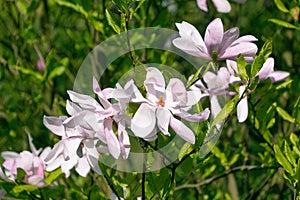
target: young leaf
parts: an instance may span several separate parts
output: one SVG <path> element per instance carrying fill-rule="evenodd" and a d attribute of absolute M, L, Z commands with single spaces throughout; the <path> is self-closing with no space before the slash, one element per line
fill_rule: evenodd
<path fill-rule="evenodd" d="M 257 56 L 256 56 L 251 66 L 251 70 L 250 74 L 251 78 L 255 76 L 259 71 L 262 67 L 266 59 L 263 57 L 265 56 L 259 55 Z"/>
<path fill-rule="evenodd" d="M 276 109 L 278 113 L 283 119 L 292 123 L 296 122 L 295 121 L 294 118 L 289 115 L 285 110 L 280 107 L 276 107 Z"/>
<path fill-rule="evenodd" d="M 105 11 L 105 14 L 109 25 L 112 27 L 115 32 L 119 34 L 121 32 L 120 29 L 120 28 L 117 24 L 117 20 L 115 18 L 107 8 Z"/>
<path fill-rule="evenodd" d="M 291 164 L 295 167 L 296 167 L 296 161 L 294 157 L 293 153 L 290 148 L 287 142 L 285 140 L 284 143 L 284 153 L 286 156 L 286 157 Z"/>
<path fill-rule="evenodd" d="M 38 189 L 38 187 L 33 185 L 17 185 L 13 188 L 13 192 L 16 193 L 20 193 L 24 191 L 31 192 Z"/>
<path fill-rule="evenodd" d="M 238 96 L 236 96 L 228 102 L 226 104 L 223 108 L 218 114 L 214 120 L 212 124 L 212 128 L 213 127 L 219 123 L 221 121 L 225 119 L 232 113 L 236 106 L 238 100 Z"/>
<path fill-rule="evenodd" d="M 276 5 L 279 10 L 285 13 L 289 12 L 289 10 L 285 7 L 284 3 L 280 0 L 274 0 L 275 5 Z"/>
<path fill-rule="evenodd" d="M 242 55 L 239 55 L 238 58 L 237 63 L 238 71 L 241 76 L 244 80 L 248 80 L 249 78 L 247 74 L 247 70 L 246 69 L 247 63 Z"/>
<path fill-rule="evenodd" d="M 294 107 L 293 111 L 294 109 L 293 116 L 294 118 L 296 123 L 297 123 L 299 127 L 300 125 L 300 96 L 299 96 L 294 106 Z"/>
<path fill-rule="evenodd" d="M 296 26 L 285 21 L 280 20 L 278 19 L 272 18 L 267 20 L 269 21 L 283 27 L 293 29 L 299 30 L 300 29 Z"/>
<path fill-rule="evenodd" d="M 276 144 L 274 144 L 274 147 L 275 157 L 279 164 L 283 166 L 283 167 L 288 173 L 292 175 L 294 174 L 293 169 L 291 165 L 284 155 L 283 154 L 278 145 Z"/>

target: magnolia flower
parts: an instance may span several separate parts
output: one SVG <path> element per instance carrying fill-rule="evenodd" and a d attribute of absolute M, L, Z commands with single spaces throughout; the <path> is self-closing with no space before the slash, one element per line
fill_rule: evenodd
<path fill-rule="evenodd" d="M 212 118 L 214 119 L 220 111 L 221 111 L 222 107 L 218 99 L 218 96 L 232 95 L 236 95 L 235 94 L 234 92 L 230 92 L 228 91 L 229 87 L 230 82 L 231 84 L 230 74 L 226 67 L 221 67 L 217 73 L 216 73 L 209 71 L 204 74 L 203 79 L 205 85 L 199 80 L 195 83 L 192 85 L 192 89 L 197 90 L 195 89 L 200 89 L 200 90 L 205 93 L 202 95 L 207 96 L 209 96 L 210 100 L 210 107 Z"/>
<path fill-rule="evenodd" d="M 19 153 L 8 151 L 0 153 L 5 160 L 2 166 L 5 168 L 4 173 L 0 167 L 0 177 L 4 180 L 10 182 L 14 182 L 17 177 L 17 168 L 23 169 L 26 174 L 22 182 L 40 187 L 46 186 L 44 174 L 45 165 L 44 160 L 50 151 L 50 147 L 45 148 L 42 152 L 42 149 L 37 150 L 33 144 L 30 134 L 28 134 L 30 149 L 31 147 L 31 152 L 27 151 L 23 151 Z"/>
<path fill-rule="evenodd" d="M 173 114 L 192 122 L 200 122 L 207 119 L 209 116 L 210 111 L 206 108 L 202 113 L 196 114 L 191 114 L 186 111 L 190 108 L 190 106 L 194 105 L 201 99 L 199 93 L 195 91 L 187 91 L 182 81 L 175 78 L 170 79 L 169 85 L 165 89 L 165 81 L 163 75 L 158 69 L 149 66 L 144 84 L 147 91 L 147 99 L 140 99 L 141 104 L 131 121 L 131 129 L 135 135 L 151 142 L 157 138 L 157 129 L 165 135 L 170 136 L 168 129 L 169 125 L 174 130 L 176 134 L 191 144 L 195 144 L 195 136 L 192 130 L 191 130 L 182 122 L 174 117 Z"/>
<path fill-rule="evenodd" d="M 247 61 L 252 61 L 257 51 L 257 46 L 252 42 L 257 40 L 254 36 L 250 35 L 239 37 L 239 29 L 236 27 L 230 29 L 224 32 L 223 24 L 220 18 L 215 18 L 208 26 L 205 33 L 204 40 L 200 34 L 194 26 L 186 22 L 176 23 L 177 29 L 178 27 L 180 37 L 173 40 L 173 44 L 178 48 L 191 55 L 205 59 L 211 61 L 221 60 L 228 59 L 235 60 L 239 54 L 242 54 Z"/>
<path fill-rule="evenodd" d="M 212 1 L 216 7 L 218 12 L 222 13 L 226 13 L 230 12 L 231 8 L 230 3 L 229 4 L 228 0 L 212 0 Z M 207 0 L 197 0 L 197 4 L 200 9 L 206 12 L 208 11 L 207 2 Z M 244 0 L 233 0 L 236 2 L 240 3 L 244 3 L 246 1 Z"/>
<path fill-rule="evenodd" d="M 248 105 L 247 96 L 244 95 L 248 82 L 244 80 L 245 81 L 241 81 L 238 71 L 237 64 L 235 61 L 227 60 L 227 68 L 231 75 L 231 79 L 230 77 L 231 82 L 241 82 L 242 84 L 239 89 L 239 95 L 241 99 L 237 106 L 237 117 L 239 122 L 243 122 L 247 119 L 248 115 Z M 259 78 L 259 81 L 266 80 L 264 79 L 270 78 L 272 82 L 276 82 L 281 81 L 285 79 L 289 76 L 289 73 L 284 71 L 274 71 L 274 59 L 270 57 L 265 62 L 260 70 L 260 71 L 254 76 Z"/>

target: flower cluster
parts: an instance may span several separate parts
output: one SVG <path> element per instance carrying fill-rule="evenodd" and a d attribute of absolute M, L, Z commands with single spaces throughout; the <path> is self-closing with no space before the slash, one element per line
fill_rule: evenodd
<path fill-rule="evenodd" d="M 115 88 L 108 88 L 101 90 L 96 79 L 93 79 L 93 89 L 98 98 L 98 101 L 92 97 L 87 95 L 77 93 L 73 91 L 68 91 L 71 101 L 67 101 L 66 110 L 70 116 L 62 116 L 58 117 L 48 116 L 43 117 L 45 126 L 55 134 L 62 138 L 53 148 L 45 159 L 46 166 L 46 170 L 51 171 L 59 167 L 69 177 L 70 171 L 73 167 L 82 176 L 86 176 L 91 169 L 101 175 L 101 171 L 98 164 L 98 158 L 100 153 L 108 153 L 117 160 L 121 154 L 123 159 L 127 158 L 130 152 L 130 142 L 127 130 L 129 126 L 134 136 L 142 138 L 147 141 L 152 141 L 156 139 L 159 131 L 168 136 L 172 135 L 168 131 L 169 126 L 183 139 L 191 144 L 195 144 L 195 133 L 182 122 L 173 116 L 177 116 L 191 122 L 200 122 L 208 119 L 210 113 L 209 109 L 205 109 L 202 113 L 192 114 L 188 112 L 202 97 L 200 91 L 187 91 L 184 84 L 181 80 L 174 78 L 171 79 L 166 88 L 164 78 L 161 72 L 155 68 L 149 66 L 144 84 L 147 93 L 145 99 L 133 80 L 129 80 L 123 87 L 118 83 Z M 129 103 L 141 104 L 132 118 L 126 113 L 127 107 Z"/>
<path fill-rule="evenodd" d="M 42 152 L 42 149 L 37 150 L 33 144 L 31 136 L 28 134 L 30 149 L 31 147 L 31 152 L 27 151 L 23 151 L 19 153 L 8 151 L 2 152 L 1 155 L 5 160 L 3 164 L 4 172 L 0 167 L 0 178 L 8 182 L 12 182 L 16 181 L 18 169 L 22 169 L 26 173 L 22 181 L 25 183 L 38 186 L 38 187 L 42 187 L 46 185 L 44 173 L 45 165 L 44 159 L 48 154 L 51 148 L 49 147 L 45 148 Z"/>

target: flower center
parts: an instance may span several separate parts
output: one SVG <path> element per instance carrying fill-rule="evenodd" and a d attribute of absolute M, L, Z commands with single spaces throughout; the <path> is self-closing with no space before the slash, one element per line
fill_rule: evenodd
<path fill-rule="evenodd" d="M 159 106 L 164 107 L 165 105 L 165 101 L 164 103 L 163 99 L 161 95 L 159 99 L 156 103 L 156 105 Z"/>

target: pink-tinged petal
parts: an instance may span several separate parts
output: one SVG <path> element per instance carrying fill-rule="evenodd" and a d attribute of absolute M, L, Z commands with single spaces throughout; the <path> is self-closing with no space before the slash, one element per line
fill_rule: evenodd
<path fill-rule="evenodd" d="M 192 25 L 188 23 L 183 21 L 182 23 L 176 23 L 176 25 L 179 31 L 180 38 L 176 38 L 173 42 L 174 46 L 178 48 L 191 55 L 207 59 L 211 59 L 206 46 L 202 37 L 196 28 Z"/>
<path fill-rule="evenodd" d="M 28 184 L 37 186 L 38 187 L 42 187 L 46 186 L 46 182 L 45 182 L 44 178 L 37 175 L 33 175 L 33 176 L 28 177 L 27 182 Z"/>
<path fill-rule="evenodd" d="M 66 105 L 66 109 L 69 115 L 71 115 L 71 116 L 76 114 L 80 112 L 81 111 L 83 110 L 77 105 L 78 104 L 72 102 L 68 100 L 67 99 Z"/>
<path fill-rule="evenodd" d="M 65 161 L 63 156 L 62 154 L 60 155 L 46 164 L 46 166 L 45 170 L 49 172 L 53 171 L 61 166 L 61 164 Z"/>
<path fill-rule="evenodd" d="M 191 129 L 187 127 L 187 126 L 177 119 L 171 116 L 170 121 L 170 127 L 174 130 L 176 134 L 186 141 L 192 144 L 195 144 L 195 136 Z"/>
<path fill-rule="evenodd" d="M 173 79 L 170 79 L 169 83 L 166 89 L 167 97 L 167 101 L 169 101 L 169 97 L 171 97 L 170 100 L 174 102 L 180 102 L 180 104 L 182 104 L 186 105 L 188 100 L 187 92 L 185 86 L 182 81 L 176 78 L 171 78 Z"/>
<path fill-rule="evenodd" d="M 30 145 L 31 153 L 32 151 L 33 155 L 38 156 L 39 153 L 35 147 L 32 141 L 33 140 L 30 134 L 28 132 L 29 147 Z"/>
<path fill-rule="evenodd" d="M 276 71 L 272 73 L 268 76 L 270 78 L 272 82 L 276 82 L 281 81 L 285 79 L 289 76 L 289 73 L 284 71 Z"/>
<path fill-rule="evenodd" d="M 125 90 L 128 95 L 129 93 L 132 102 L 145 102 L 147 101 L 142 95 L 136 85 L 135 85 L 133 80 L 132 79 L 126 83 L 124 87 L 124 91 Z"/>
<path fill-rule="evenodd" d="M 86 177 L 89 172 L 91 168 L 88 162 L 86 157 L 81 157 L 83 158 L 79 158 L 78 161 L 77 165 L 75 167 L 76 172 L 81 176 L 84 177 Z"/>
<path fill-rule="evenodd" d="M 235 28 L 232 28 L 226 31 L 223 36 L 223 40 L 222 42 L 218 53 L 221 54 L 223 54 L 228 47 L 238 38 L 239 34 L 239 29 L 237 27 L 233 27 Z"/>
<path fill-rule="evenodd" d="M 144 103 L 142 103 L 132 119 L 131 124 L 131 130 L 133 131 L 134 135 L 141 138 L 145 138 L 149 136 L 148 135 L 152 133 L 155 128 L 156 124 L 156 122 L 155 107 L 149 105 Z"/>
<path fill-rule="evenodd" d="M 10 159 L 15 159 L 19 157 L 19 154 L 15 152 L 9 151 L 5 151 L 1 153 L 1 155 L 5 160 Z"/>
<path fill-rule="evenodd" d="M 158 100 L 165 92 L 165 81 L 163 76 L 161 72 L 156 68 L 152 67 L 148 67 L 147 69 L 146 80 L 144 81 L 144 85 L 147 91 L 147 93 L 148 99 L 150 95 L 156 97 Z"/>
<path fill-rule="evenodd" d="M 74 102 L 79 104 L 80 106 L 81 107 L 85 109 L 92 109 L 92 110 L 100 106 L 98 102 L 93 98 L 90 96 L 84 94 L 80 94 L 70 90 L 67 91 L 67 92 L 69 95 L 70 99 Z"/>
<path fill-rule="evenodd" d="M 102 105 L 105 109 L 109 108 L 111 105 L 111 103 L 109 102 L 104 94 L 100 88 L 98 82 L 94 76 L 93 78 L 93 89 L 94 93 L 96 93 L 97 94 L 100 101 Z"/>
<path fill-rule="evenodd" d="M 146 141 L 150 142 L 156 140 L 158 136 L 157 133 L 158 132 L 156 126 L 149 135 L 148 135 L 144 138 L 142 138 Z"/>
<path fill-rule="evenodd" d="M 242 36 L 237 39 L 233 44 L 234 45 L 239 43 L 252 42 L 258 41 L 258 39 L 252 35 L 244 35 L 246 36 Z"/>
<path fill-rule="evenodd" d="M 158 109 L 157 107 L 156 113 L 157 121 L 157 125 L 160 131 L 165 135 L 170 136 L 170 133 L 168 131 L 169 124 L 170 122 L 171 114 L 169 110 L 159 107 Z"/>
<path fill-rule="evenodd" d="M 208 0 L 197 0 L 197 4 L 200 9 L 207 12 L 208 10 L 207 4 L 206 1 Z"/>
<path fill-rule="evenodd" d="M 200 90 L 194 90 L 192 91 L 187 91 L 188 100 L 185 106 L 192 106 L 196 104 L 203 98 L 209 96 L 209 94 L 205 94 L 205 93 L 202 94 Z"/>
<path fill-rule="evenodd" d="M 206 53 L 207 53 L 207 51 L 206 46 L 203 39 L 201 35 L 196 28 L 192 25 L 184 21 L 181 23 L 177 23 L 175 24 L 179 31 L 179 35 L 184 39 L 188 39 L 192 41 L 195 47 L 196 46 L 201 52 Z"/>
<path fill-rule="evenodd" d="M 238 103 L 237 108 L 237 117 L 239 122 L 241 123 L 245 121 L 247 119 L 248 115 L 248 106 L 247 97 L 245 97 Z M 246 87 L 244 86 L 240 86 L 239 91 L 239 92 L 240 98 L 244 92 Z"/>
<path fill-rule="evenodd" d="M 64 149 L 64 145 L 63 141 L 59 141 L 61 142 L 56 143 L 53 148 L 49 153 L 45 159 L 44 160 L 44 161 L 46 164 L 51 163 L 62 153 Z"/>
<path fill-rule="evenodd" d="M 254 57 L 257 52 L 258 48 L 257 47 L 254 43 L 250 43 L 250 42 L 248 43 L 240 43 L 236 45 L 231 46 L 228 48 L 226 50 L 224 54 L 219 56 L 218 60 L 225 59 L 231 59 L 236 60 L 238 55 L 241 54 L 244 56 Z"/>
<path fill-rule="evenodd" d="M 106 137 L 106 141 L 107 143 L 108 149 L 111 155 L 117 160 L 120 154 L 120 149 L 119 144 L 117 138 L 112 129 L 112 120 L 105 120 L 104 123 L 104 132 Z"/>
<path fill-rule="evenodd" d="M 51 131 L 55 134 L 59 136 L 64 136 L 65 134 L 65 127 L 63 125 L 63 120 L 64 122 L 67 118 L 66 116 L 56 117 L 48 116 L 44 116 L 43 121 L 44 125 Z"/>
<path fill-rule="evenodd" d="M 130 149 L 130 142 L 128 134 L 123 123 L 119 122 L 118 125 L 118 138 L 120 146 L 120 148 L 123 159 L 127 159 L 129 155 Z"/>
<path fill-rule="evenodd" d="M 7 159 L 7 161 L 6 159 L 2 165 L 6 170 L 15 175 L 17 174 L 17 163 L 15 159 Z"/>
<path fill-rule="evenodd" d="M 215 119 L 218 114 L 222 109 L 218 99 L 217 96 L 211 96 L 210 100 L 211 112 L 212 118 Z"/>
<path fill-rule="evenodd" d="M 229 4 L 228 0 L 212 0 L 216 7 L 218 12 L 222 13 L 226 13 L 230 12 L 231 8 L 230 4 Z"/>
<path fill-rule="evenodd" d="M 43 163 L 40 163 L 37 169 L 36 174 L 37 175 L 43 178 L 44 178 L 44 168 Z"/>
<path fill-rule="evenodd" d="M 211 22 L 207 27 L 204 40 L 207 47 L 208 51 L 210 54 L 214 51 L 218 52 L 220 46 L 222 42 L 223 38 L 224 31 L 223 24 L 220 18 L 217 18 Z M 219 1 L 221 0 L 217 0 Z"/>
<path fill-rule="evenodd" d="M 227 68 L 229 72 L 231 75 L 235 75 L 238 74 L 237 62 L 232 60 L 228 60 L 227 58 L 226 62 Z"/>
<path fill-rule="evenodd" d="M 65 160 L 61 165 L 61 169 L 64 174 L 65 172 L 66 177 L 69 177 L 70 175 L 70 171 L 78 162 L 78 158 L 79 158 L 78 156 L 75 160 L 75 156 L 72 156 L 69 160 Z"/>
<path fill-rule="evenodd" d="M 41 153 L 39 157 L 40 157 L 40 158 L 43 162 L 43 164 L 46 157 L 47 157 L 51 150 L 51 148 L 50 147 L 46 147 Z"/>
<path fill-rule="evenodd" d="M 196 57 L 205 58 L 203 59 L 211 60 L 211 56 L 206 52 L 208 50 L 203 50 L 207 48 L 203 46 L 201 47 L 200 47 L 194 44 L 194 42 L 189 39 L 185 38 L 177 38 L 173 40 L 173 45 L 178 48 L 185 52 L 186 53 Z"/>
<path fill-rule="evenodd" d="M 256 76 L 260 77 L 259 78 L 259 80 L 263 80 L 267 78 L 268 78 L 269 75 L 273 72 L 274 72 L 274 59 L 272 58 L 268 58 L 264 64 L 263 65 L 259 72 L 258 72 Z"/>
<path fill-rule="evenodd" d="M 173 113 L 176 115 L 188 121 L 193 122 L 201 122 L 208 119 L 208 118 L 210 114 L 210 111 L 207 107 L 205 110 L 200 113 L 192 114 L 189 113 L 185 111 L 181 111 L 177 113 Z"/>
<path fill-rule="evenodd" d="M 86 152 L 86 156 L 87 160 L 93 171 L 100 175 L 102 175 L 102 171 L 101 170 L 98 163 L 99 154 L 97 150 L 95 145 L 95 141 L 91 139 L 87 139 L 83 141 L 85 142 L 84 143 Z"/>
<path fill-rule="evenodd" d="M 9 179 L 4 173 L 1 167 L 0 168 L 0 178 L 7 182 L 11 182 L 14 180 Z M 1 195 L 0 197 L 1 199 Z"/>

